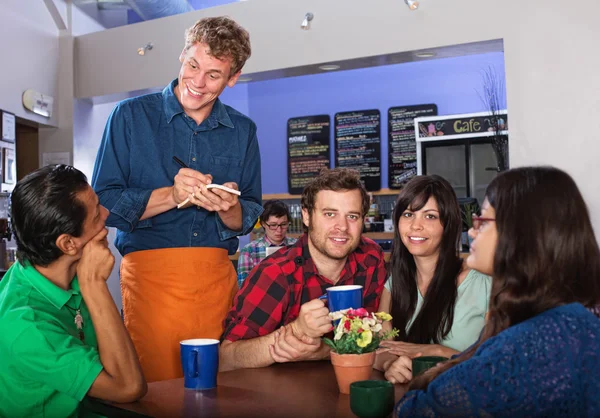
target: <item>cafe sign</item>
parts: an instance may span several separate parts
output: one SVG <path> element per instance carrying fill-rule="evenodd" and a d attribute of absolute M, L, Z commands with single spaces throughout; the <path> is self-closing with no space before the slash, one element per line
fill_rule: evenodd
<path fill-rule="evenodd" d="M 415 136 L 418 141 L 449 139 L 448 136 L 454 139 L 484 136 L 493 136 L 496 132 L 496 121 L 501 135 L 506 135 L 508 128 L 508 119 L 506 111 L 500 111 L 497 115 L 493 116 L 488 113 L 477 113 L 469 114 L 419 118 L 415 119 Z"/>

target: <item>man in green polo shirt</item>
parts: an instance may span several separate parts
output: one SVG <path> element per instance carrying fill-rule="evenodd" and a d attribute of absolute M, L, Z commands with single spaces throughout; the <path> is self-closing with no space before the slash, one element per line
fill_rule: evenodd
<path fill-rule="evenodd" d="M 43 166 L 17 183 L 11 197 L 11 219 L 17 245 L 17 262 L 8 271 L 0 283 L 0 417 L 70 417 L 79 415 L 81 402 L 86 395 L 115 402 L 127 402 L 137 400 L 145 394 L 147 387 L 134 348 L 105 282 L 114 266 L 114 258 L 108 248 L 105 224 L 108 212 L 100 203 L 84 174 L 69 165 Z"/>

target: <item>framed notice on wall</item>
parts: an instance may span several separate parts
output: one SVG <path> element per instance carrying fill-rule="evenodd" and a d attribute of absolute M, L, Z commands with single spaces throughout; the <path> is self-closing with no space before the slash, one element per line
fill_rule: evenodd
<path fill-rule="evenodd" d="M 352 168 L 358 170 L 368 191 L 376 191 L 381 189 L 381 140 L 380 111 L 376 110 L 368 110 L 336 113 L 335 119 L 336 163 L 336 167 Z"/>
<path fill-rule="evenodd" d="M 321 169 L 330 167 L 330 115 L 315 115 L 290 118 L 287 125 L 288 173 L 288 189 L 290 194 L 301 194 L 306 184 L 318 175 Z"/>
<path fill-rule="evenodd" d="M 4 141 L 14 143 L 16 138 L 16 119 L 14 114 L 3 111 L 2 112 L 0 123 L 1 124 L 0 129 L 2 135 L 1 139 Z"/>
<path fill-rule="evenodd" d="M 16 181 L 16 165 L 15 150 L 8 148 L 3 148 L 3 182 L 9 184 L 14 184 Z"/>
<path fill-rule="evenodd" d="M 409 180 L 417 174 L 417 157 L 414 122 L 415 117 L 436 116 L 438 111 L 436 104 L 426 104 L 424 105 L 419 105 L 392 107 L 388 109 L 388 150 L 389 154 L 388 165 L 388 184 L 390 189 L 399 189 Z"/>

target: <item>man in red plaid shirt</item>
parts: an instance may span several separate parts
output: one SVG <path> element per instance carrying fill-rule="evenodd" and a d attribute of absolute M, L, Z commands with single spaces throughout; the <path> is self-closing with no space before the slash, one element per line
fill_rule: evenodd
<path fill-rule="evenodd" d="M 325 170 L 305 188 L 301 199 L 303 220 L 308 232 L 292 246 L 281 249 L 254 268 L 235 298 L 234 303 L 225 320 L 220 351 L 220 371 L 242 368 L 264 367 L 274 363 L 326 359 L 329 355 L 329 349 L 320 338 L 334 329 L 325 302 L 317 298 L 325 293 L 327 288 L 337 285 L 363 285 L 363 305 L 369 311 L 376 311 L 386 277 L 384 255 L 379 245 L 367 238 L 361 236 L 365 216 L 369 208 L 370 200 L 357 171 L 343 168 L 331 170 Z"/>

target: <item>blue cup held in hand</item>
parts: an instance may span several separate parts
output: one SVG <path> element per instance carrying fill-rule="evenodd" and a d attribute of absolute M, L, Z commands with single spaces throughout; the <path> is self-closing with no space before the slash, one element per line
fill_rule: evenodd
<path fill-rule="evenodd" d="M 345 285 L 343 286 L 334 286 L 326 289 L 329 308 L 330 312 L 334 312 L 350 308 L 357 309 L 363 307 L 363 286 L 357 285 Z"/>
<path fill-rule="evenodd" d="M 180 341 L 180 350 L 182 367 L 184 375 L 184 385 L 185 389 L 202 390 L 211 389 L 217 387 L 217 376 L 219 364 L 219 341 L 214 339 L 192 339 Z"/>

